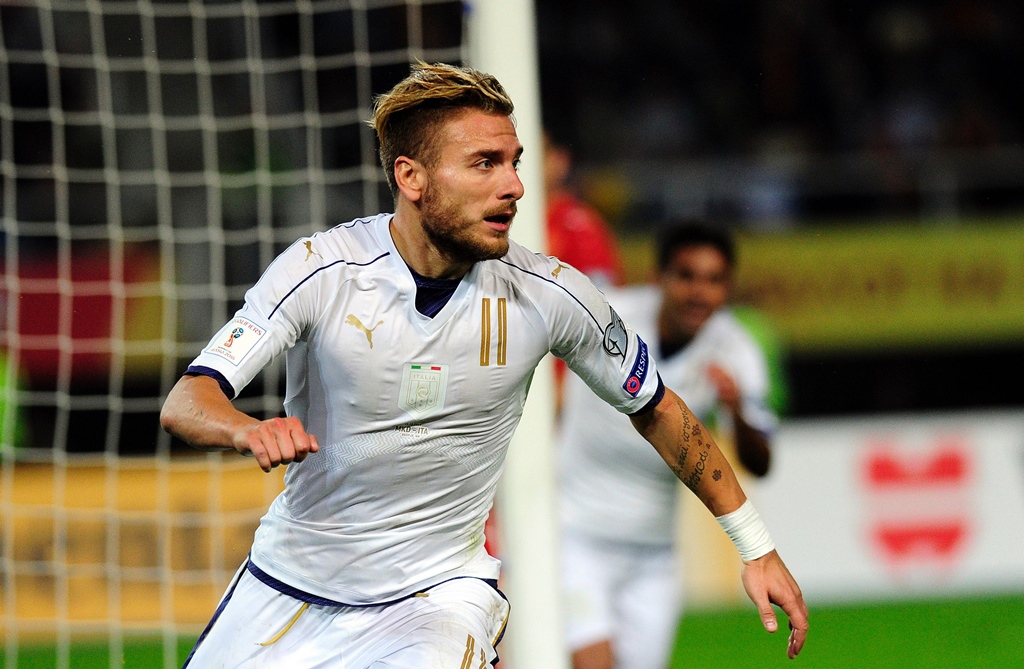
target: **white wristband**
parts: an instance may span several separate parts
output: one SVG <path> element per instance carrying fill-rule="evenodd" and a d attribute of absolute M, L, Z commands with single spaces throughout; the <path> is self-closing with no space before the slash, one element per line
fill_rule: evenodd
<path fill-rule="evenodd" d="M 772 551 L 775 547 L 766 527 L 755 508 L 748 498 L 737 510 L 715 518 L 735 545 L 744 561 L 754 560 Z"/>

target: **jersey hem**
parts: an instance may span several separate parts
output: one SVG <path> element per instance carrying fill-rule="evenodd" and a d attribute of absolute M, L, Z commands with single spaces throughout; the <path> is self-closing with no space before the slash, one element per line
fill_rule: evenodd
<path fill-rule="evenodd" d="M 454 576 L 418 589 L 414 592 L 398 597 L 379 602 L 358 604 L 339 601 L 317 596 L 285 583 L 268 574 L 257 566 L 250 556 L 246 568 L 253 576 L 269 587 L 295 599 L 315 605 L 333 607 L 368 608 L 391 605 L 422 594 L 437 586 L 451 581 L 469 578 L 473 578 L 484 582 L 504 597 L 498 587 L 498 579 L 470 575 Z"/>

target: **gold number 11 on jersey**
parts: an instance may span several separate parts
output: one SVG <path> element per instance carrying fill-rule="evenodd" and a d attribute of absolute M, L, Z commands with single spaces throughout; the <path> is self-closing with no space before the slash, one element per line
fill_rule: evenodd
<path fill-rule="evenodd" d="M 483 297 L 481 304 L 481 335 L 480 366 L 486 366 L 490 365 L 491 339 L 491 298 Z M 497 298 L 497 342 L 496 361 L 498 366 L 506 366 L 507 334 L 507 298 Z"/>

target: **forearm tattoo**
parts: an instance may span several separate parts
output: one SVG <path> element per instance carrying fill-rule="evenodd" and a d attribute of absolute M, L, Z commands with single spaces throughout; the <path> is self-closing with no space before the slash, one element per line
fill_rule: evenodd
<path fill-rule="evenodd" d="M 682 432 L 679 439 L 679 448 L 675 463 L 672 468 L 677 477 L 691 490 L 695 492 L 704 474 L 707 459 L 710 453 L 711 442 L 705 439 L 700 425 L 691 421 L 691 415 L 681 403 L 678 408 L 681 412 L 683 421 Z M 697 460 L 687 472 L 686 462 L 691 446 L 695 446 L 699 454 Z M 716 477 L 712 476 L 717 482 L 721 477 L 721 473 Z"/>

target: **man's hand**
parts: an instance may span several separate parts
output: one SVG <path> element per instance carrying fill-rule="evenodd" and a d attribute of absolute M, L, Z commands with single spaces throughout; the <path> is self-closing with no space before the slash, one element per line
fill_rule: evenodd
<path fill-rule="evenodd" d="M 249 425 L 234 436 L 234 448 L 243 455 L 255 458 L 262 469 L 266 472 L 279 465 L 303 461 L 310 453 L 316 453 L 319 449 L 317 438 L 305 431 L 299 419 L 292 417 L 277 417 Z"/>
<path fill-rule="evenodd" d="M 301 422 L 296 417 L 276 418 L 262 421 L 237 410 L 214 378 L 204 375 L 185 375 L 172 387 L 161 411 L 161 425 L 166 431 L 200 450 L 208 451 L 233 449 L 246 456 L 255 457 L 260 467 L 266 472 L 279 465 L 302 461 L 310 454 L 319 451 L 318 438 L 306 432 Z"/>
<path fill-rule="evenodd" d="M 742 581 L 746 592 L 757 608 L 763 624 L 767 632 L 774 633 L 779 627 L 772 604 L 778 605 L 788 615 L 790 631 L 787 654 L 790 659 L 795 658 L 801 651 L 805 642 L 808 630 L 808 611 L 799 587 L 775 550 L 755 560 L 744 562 Z"/>
<path fill-rule="evenodd" d="M 741 396 L 739 388 L 734 379 L 724 367 L 716 363 L 709 363 L 706 368 L 706 372 L 709 380 L 715 388 L 718 399 L 721 403 L 734 412 L 739 412 Z"/>

